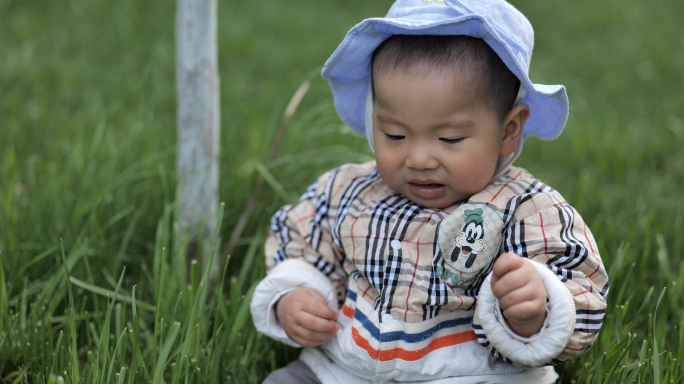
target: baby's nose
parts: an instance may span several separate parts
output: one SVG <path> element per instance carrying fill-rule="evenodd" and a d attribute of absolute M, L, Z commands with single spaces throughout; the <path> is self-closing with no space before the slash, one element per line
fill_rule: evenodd
<path fill-rule="evenodd" d="M 406 166 L 413 169 L 422 170 L 431 169 L 435 169 L 439 167 L 439 163 L 435 157 L 434 158 L 433 152 L 429 147 L 418 146 L 411 149 L 409 155 L 406 159 Z"/>

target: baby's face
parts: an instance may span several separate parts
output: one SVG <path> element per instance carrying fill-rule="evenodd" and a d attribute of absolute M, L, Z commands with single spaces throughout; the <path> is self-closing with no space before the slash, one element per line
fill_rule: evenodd
<path fill-rule="evenodd" d="M 406 71 L 380 74 L 374 81 L 373 135 L 377 167 L 383 180 L 389 187 L 405 196 L 417 204 L 429 208 L 443 208 L 465 199 L 482 190 L 494 174 L 498 156 L 508 151 L 501 146 L 504 139 L 504 124 L 493 110 L 486 106 L 474 93 L 468 81 L 450 76 L 438 69 L 429 72 L 410 69 Z"/>

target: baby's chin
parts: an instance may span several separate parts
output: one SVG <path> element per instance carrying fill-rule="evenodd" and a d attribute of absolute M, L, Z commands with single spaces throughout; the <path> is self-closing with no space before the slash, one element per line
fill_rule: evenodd
<path fill-rule="evenodd" d="M 449 185 L 445 185 L 443 191 L 436 196 L 429 191 L 415 191 L 415 193 L 406 181 L 396 182 L 396 180 L 386 180 L 383 178 L 385 185 L 394 192 L 402 195 L 420 207 L 432 209 L 444 209 L 461 202 L 473 195 L 471 194 L 464 196 L 461 192 L 454 191 Z M 418 195 L 424 193 L 424 196 Z"/>
<path fill-rule="evenodd" d="M 407 196 L 410 194 L 404 194 L 405 198 L 406 197 L 414 203 L 424 208 L 437 209 L 444 209 L 448 207 L 461 202 L 466 199 L 460 199 L 456 197 L 446 197 L 431 199 L 422 199 L 415 196 Z"/>

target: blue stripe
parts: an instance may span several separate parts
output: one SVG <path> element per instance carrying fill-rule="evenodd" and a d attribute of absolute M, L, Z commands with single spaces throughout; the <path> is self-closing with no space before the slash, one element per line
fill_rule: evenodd
<path fill-rule="evenodd" d="M 422 332 L 414 334 L 398 331 L 381 333 L 377 327 L 357 308 L 355 312 L 354 318 L 360 322 L 366 330 L 370 332 L 371 336 L 382 343 L 386 342 L 401 341 L 409 343 L 417 343 L 432 338 L 437 331 L 444 329 L 458 326 L 471 324 L 473 319 L 472 317 L 462 318 L 444 321 L 438 324 L 432 328 Z"/>
<path fill-rule="evenodd" d="M 356 302 L 357 298 L 357 293 L 352 291 L 348 289 L 347 292 L 347 297 L 352 301 Z"/>

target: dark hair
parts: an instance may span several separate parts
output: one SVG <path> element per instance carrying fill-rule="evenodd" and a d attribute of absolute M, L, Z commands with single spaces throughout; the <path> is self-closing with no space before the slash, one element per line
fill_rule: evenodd
<path fill-rule="evenodd" d="M 506 66 L 501 59 L 488 44 L 481 39 L 462 35 L 453 36 L 421 35 L 395 35 L 384 41 L 375 51 L 372 60 L 372 79 L 379 74 L 397 71 L 401 71 L 416 67 L 427 69 L 438 67 L 461 72 L 466 69 L 465 73 L 479 90 L 478 95 L 485 104 L 491 108 L 503 119 L 512 107 L 520 86 L 520 81 Z"/>

